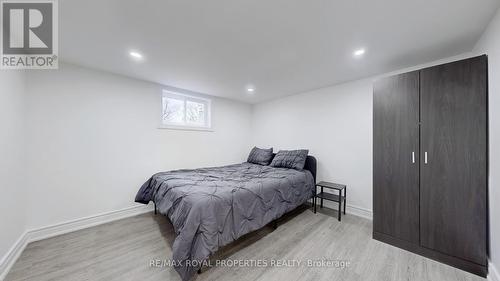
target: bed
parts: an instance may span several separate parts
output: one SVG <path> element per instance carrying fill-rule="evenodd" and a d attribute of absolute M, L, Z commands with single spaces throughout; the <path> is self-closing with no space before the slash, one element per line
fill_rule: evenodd
<path fill-rule="evenodd" d="M 173 247 L 173 265 L 183 280 L 190 280 L 204 261 L 221 247 L 234 241 L 243 235 L 263 227 L 279 218 L 286 213 L 305 203 L 313 194 L 316 172 L 316 159 L 308 155 L 303 170 L 267 166 L 249 163 L 244 163 L 225 166 L 187 170 L 179 170 L 157 173 L 142 185 L 136 197 L 136 202 L 147 204 L 152 201 L 155 205 L 155 210 L 169 218 L 173 225 L 176 235 Z"/>

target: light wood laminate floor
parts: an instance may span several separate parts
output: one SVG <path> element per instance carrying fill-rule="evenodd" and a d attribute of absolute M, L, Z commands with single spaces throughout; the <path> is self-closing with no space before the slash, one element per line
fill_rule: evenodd
<path fill-rule="evenodd" d="M 194 280 L 226 280 L 230 281 L 271 280 L 383 280 L 431 280 L 436 281 L 485 280 L 485 279 L 371 239 L 372 226 L 371 221 L 350 215 L 342 216 L 342 222 L 337 221 L 335 211 L 324 209 L 316 214 L 305 208 L 281 219 L 278 229 L 267 227 L 245 236 L 222 250 L 214 259 L 224 258 L 234 260 L 246 259 L 277 260 L 298 260 L 302 261 L 327 259 L 350 262 L 347 267 L 310 267 L 302 265 L 298 267 L 214 267 L 205 269 L 201 275 L 195 276 Z M 152 259 L 169 260 L 172 256 L 171 246 L 175 238 L 172 227 L 164 216 L 148 213 L 36 242 L 29 244 L 7 276 L 7 281 L 28 280 L 42 281 L 47 280 L 96 280 L 100 281 L 149 280 L 180 280 L 179 276 L 172 267 L 149 267 Z"/>

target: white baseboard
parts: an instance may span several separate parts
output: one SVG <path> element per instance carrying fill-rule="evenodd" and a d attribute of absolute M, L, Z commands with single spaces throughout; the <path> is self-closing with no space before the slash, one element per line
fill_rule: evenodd
<path fill-rule="evenodd" d="M 500 276 L 499 272 L 493 263 L 490 260 L 489 265 L 489 270 L 488 278 L 486 278 L 490 281 L 500 281 Z"/>
<path fill-rule="evenodd" d="M 373 211 L 365 208 L 347 204 L 346 209 L 346 213 L 349 214 L 363 218 L 371 220 L 373 219 Z M 324 201 L 324 206 L 331 209 L 336 210 L 338 210 L 338 203 L 333 202 L 325 200 Z"/>
<path fill-rule="evenodd" d="M 353 215 L 367 219 L 372 220 L 373 220 L 373 214 L 372 210 L 356 206 L 351 205 L 347 205 L 346 208 L 346 212 Z"/>
<path fill-rule="evenodd" d="M 29 243 L 60 235 L 95 226 L 133 216 L 153 211 L 153 206 L 141 205 L 99 214 L 74 220 L 36 229 L 25 231 L 2 259 L 0 263 L 0 281 L 4 280 L 4 279 L 11 268 Z"/>
<path fill-rule="evenodd" d="M 90 227 L 133 216 L 148 212 L 153 210 L 151 206 L 142 205 L 140 206 L 135 206 L 115 211 L 108 212 L 95 215 L 78 219 L 57 224 L 32 230 L 27 232 L 28 238 L 28 243 L 45 239 L 67 233 Z"/>
<path fill-rule="evenodd" d="M 24 250 L 28 243 L 27 240 L 27 232 L 24 232 L 4 256 L 0 262 L 0 281 L 4 280 L 7 274 L 15 262 L 19 257 Z"/>

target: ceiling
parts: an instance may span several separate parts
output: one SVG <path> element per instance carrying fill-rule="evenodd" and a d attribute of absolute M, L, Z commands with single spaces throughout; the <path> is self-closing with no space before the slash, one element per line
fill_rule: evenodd
<path fill-rule="evenodd" d="M 223 0 L 200 1 L 186 0 L 64 0 L 59 2 L 59 46 L 60 60 L 201 93 L 255 103 L 423 63 L 469 51 L 471 50 L 493 16 L 500 2 L 496 0 L 422 0 L 418 1 L 402 0 Z M 129 55 L 130 50 L 135 50 L 144 55 L 143 61 L 133 61 Z M 367 48 L 363 58 L 353 58 L 352 53 L 359 48 Z M 256 88 L 251 96 L 245 89 L 250 85 Z"/>

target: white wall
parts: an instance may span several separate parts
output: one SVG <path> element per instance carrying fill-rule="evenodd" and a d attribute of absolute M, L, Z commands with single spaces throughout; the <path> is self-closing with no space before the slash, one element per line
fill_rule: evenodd
<path fill-rule="evenodd" d="M 251 105 L 212 97 L 212 114 L 213 132 L 186 131 L 158 129 L 160 112 L 160 97 L 163 86 L 67 64 L 62 64 L 58 71 L 31 71 L 28 76 L 28 145 L 27 149 L 30 193 L 28 229 L 36 228 L 128 207 L 134 205 L 133 200 L 140 185 L 156 172 L 181 168 L 189 168 L 227 164 L 245 161 L 250 148 Z"/>
<path fill-rule="evenodd" d="M 259 146 L 264 147 L 274 146 L 275 150 L 305 148 L 310 149 L 310 154 L 316 157 L 318 161 L 318 171 L 317 180 L 327 180 L 348 184 L 348 205 L 354 206 L 371 211 L 372 207 L 372 87 L 371 79 L 367 79 L 313 91 L 256 105 L 254 108 L 253 123 L 254 142 Z"/>
<path fill-rule="evenodd" d="M 500 219 L 499 221 L 500 213 L 500 141 L 500 10 L 499 10 L 487 29 L 476 46 L 474 51 L 478 53 L 485 53 L 488 55 L 489 73 L 489 115 L 490 169 L 489 173 L 490 177 L 489 182 L 490 187 L 489 191 L 490 225 L 490 257 L 492 264 L 494 264 L 495 269 L 490 268 L 490 273 L 495 272 L 497 280 L 500 280 L 499 269 L 500 271 Z"/>
<path fill-rule="evenodd" d="M 3 265 L 2 261 L 15 242 L 21 236 L 25 229 L 25 212 L 27 191 L 26 193 L 27 186 L 23 179 L 25 179 L 24 142 L 25 124 L 24 120 L 25 112 L 25 77 L 24 72 L 0 70 L 0 193 L 0 267 Z"/>

